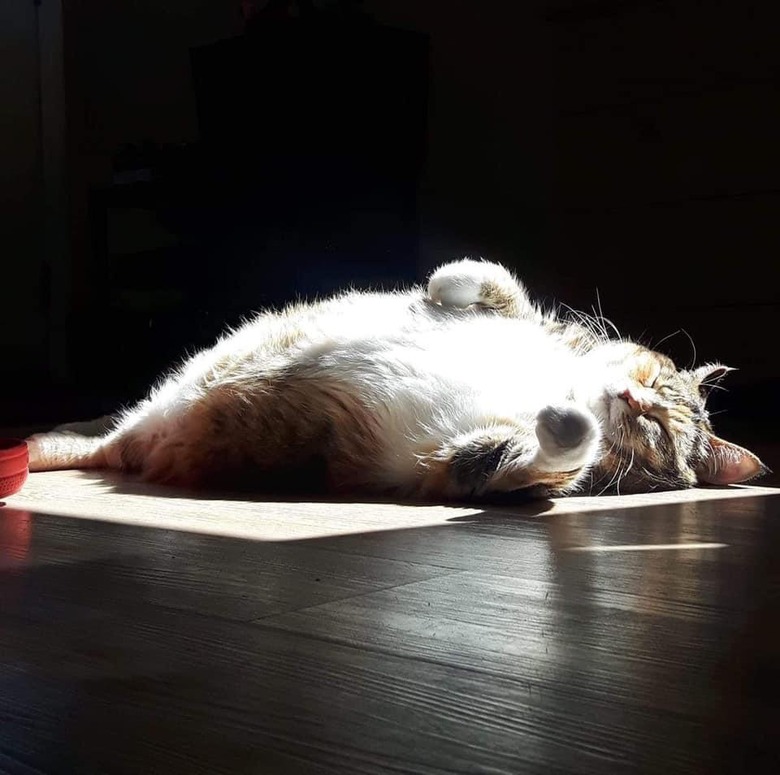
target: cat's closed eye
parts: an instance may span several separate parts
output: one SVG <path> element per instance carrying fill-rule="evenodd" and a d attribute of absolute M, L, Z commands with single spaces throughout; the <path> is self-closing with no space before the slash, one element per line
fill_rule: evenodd
<path fill-rule="evenodd" d="M 646 381 L 645 387 L 651 389 L 655 389 L 659 386 L 659 382 L 661 375 L 661 369 L 658 365 L 651 373 Z"/>

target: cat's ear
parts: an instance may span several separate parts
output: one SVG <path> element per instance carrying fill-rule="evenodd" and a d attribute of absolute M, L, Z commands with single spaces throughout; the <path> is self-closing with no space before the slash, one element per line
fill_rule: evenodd
<path fill-rule="evenodd" d="M 717 363 L 710 363 L 689 372 L 701 395 L 706 400 L 710 393 L 725 376 L 736 369 Z"/>
<path fill-rule="evenodd" d="M 742 447 L 719 438 L 711 434 L 708 439 L 708 453 L 697 469 L 697 477 L 701 483 L 720 485 L 728 485 L 748 481 L 769 471 L 755 454 Z"/>

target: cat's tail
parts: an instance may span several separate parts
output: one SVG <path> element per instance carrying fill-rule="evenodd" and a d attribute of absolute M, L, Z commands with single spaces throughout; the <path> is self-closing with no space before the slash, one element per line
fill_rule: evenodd
<path fill-rule="evenodd" d="M 29 454 L 29 468 L 30 472 L 54 470 L 110 467 L 105 452 L 106 441 L 104 437 L 89 437 L 63 432 L 52 432 L 35 435 L 27 439 Z"/>

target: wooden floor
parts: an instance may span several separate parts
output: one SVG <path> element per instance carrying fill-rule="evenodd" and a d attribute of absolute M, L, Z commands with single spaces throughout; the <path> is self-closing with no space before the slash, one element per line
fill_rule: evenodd
<path fill-rule="evenodd" d="M 197 499 L 84 473 L 37 474 L 0 512 L 0 773 L 32 773 L 463 773 L 780 772 L 780 489 L 754 488 L 564 501 L 494 509 L 395 506 L 388 504 L 265 502 L 218 497 Z"/>

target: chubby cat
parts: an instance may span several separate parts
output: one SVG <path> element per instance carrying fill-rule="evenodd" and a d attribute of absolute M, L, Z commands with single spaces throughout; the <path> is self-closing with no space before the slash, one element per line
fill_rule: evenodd
<path fill-rule="evenodd" d="M 188 487 L 316 490 L 344 496 L 371 495 L 442 500 L 478 498 L 518 491 L 533 495 L 562 495 L 574 492 L 635 492 L 743 482 L 761 474 L 765 468 L 755 455 L 714 435 L 705 406 L 707 390 L 730 370 L 715 363 L 690 371 L 678 370 L 669 358 L 631 342 L 610 337 L 604 326 L 584 316 L 545 312 L 532 302 L 522 284 L 500 264 L 465 259 L 444 265 L 433 273 L 426 287 L 393 293 L 348 292 L 324 301 L 292 305 L 280 312 L 263 312 L 175 370 L 140 403 L 119 415 L 102 435 L 91 437 L 61 430 L 30 438 L 31 470 L 96 467 L 135 472 L 148 481 Z"/>

